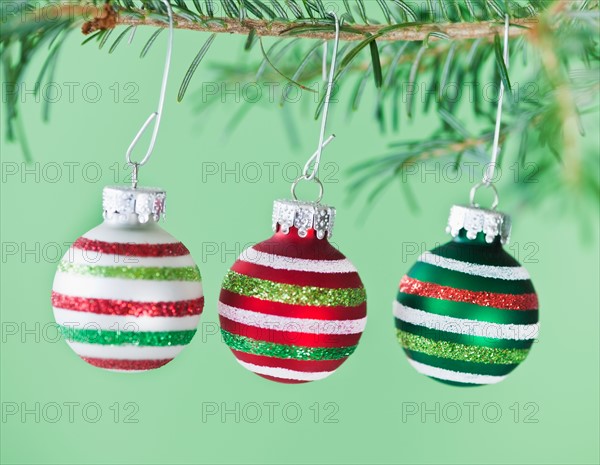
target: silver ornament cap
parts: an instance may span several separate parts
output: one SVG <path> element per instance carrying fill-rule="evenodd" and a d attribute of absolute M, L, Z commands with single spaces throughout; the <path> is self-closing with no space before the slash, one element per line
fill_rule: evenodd
<path fill-rule="evenodd" d="M 492 209 L 487 209 L 476 206 L 454 205 L 451 208 L 446 231 L 454 237 L 458 235 L 461 229 L 466 230 L 466 237 L 472 240 L 476 238 L 479 233 L 483 233 L 487 243 L 492 243 L 496 237 L 500 237 L 500 243 L 505 244 L 509 241 L 511 229 L 511 221 L 510 216 Z"/>
<path fill-rule="evenodd" d="M 272 225 L 273 231 L 277 231 L 277 226 L 283 234 L 288 234 L 292 226 L 297 228 L 299 237 L 306 237 L 309 229 L 314 229 L 318 239 L 328 238 L 332 237 L 332 233 L 336 211 L 335 208 L 315 202 L 306 202 L 295 200 L 275 200 L 273 206 Z"/>
<path fill-rule="evenodd" d="M 103 189 L 103 216 L 105 220 L 116 221 L 123 223 L 135 223 L 144 224 L 150 221 L 157 221 L 165 215 L 165 210 L 166 192 L 158 188 L 137 188 L 121 186 L 108 186 Z"/>

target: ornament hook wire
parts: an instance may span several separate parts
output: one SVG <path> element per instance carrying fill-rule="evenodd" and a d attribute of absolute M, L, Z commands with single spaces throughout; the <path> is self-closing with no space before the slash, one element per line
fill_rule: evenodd
<path fill-rule="evenodd" d="M 132 187 L 136 189 L 139 168 L 148 162 L 154 150 L 163 112 L 171 61 L 172 56 L 174 29 L 173 11 L 170 3 L 166 0 L 160 0 L 167 9 L 169 21 L 169 31 L 167 49 L 165 62 L 157 110 L 150 114 L 137 133 L 126 152 L 126 161 L 128 165 L 132 166 Z M 140 139 L 153 121 L 154 124 L 153 130 L 149 146 L 144 157 L 138 162 L 132 161 L 131 156 L 133 151 Z M 136 29 L 133 29 L 131 39 L 132 39 Z"/>
<path fill-rule="evenodd" d="M 335 36 L 332 54 L 332 60 L 327 81 L 327 85 L 323 108 L 318 148 L 314 154 L 309 159 L 305 165 L 303 171 L 303 178 L 309 181 L 317 178 L 323 148 L 329 144 L 335 137 L 334 133 L 325 140 L 325 133 L 332 91 L 339 45 L 339 41 L 341 22 L 336 13 L 332 11 L 328 14 L 333 17 L 335 21 Z M 326 56 L 324 53 L 324 60 L 326 60 Z"/>
<path fill-rule="evenodd" d="M 498 192 L 493 183 L 498 160 L 498 156 L 500 152 L 499 142 L 500 138 L 501 122 L 503 106 L 503 99 L 505 90 L 503 81 L 501 78 L 499 89 L 498 101 L 492 150 L 491 159 L 484 172 L 482 181 L 471 188 L 470 197 L 470 202 L 472 206 L 477 206 L 474 202 L 476 192 L 479 188 L 484 187 L 492 188 L 494 192 L 494 200 L 491 209 L 494 210 L 497 206 L 499 202 Z M 505 16 L 503 44 L 503 60 L 507 70 L 509 67 L 509 39 L 510 19 L 507 13 Z"/>

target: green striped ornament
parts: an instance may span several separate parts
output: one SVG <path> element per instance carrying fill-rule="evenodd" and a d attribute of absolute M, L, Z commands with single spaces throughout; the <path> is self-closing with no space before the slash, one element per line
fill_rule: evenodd
<path fill-rule="evenodd" d="M 421 373 L 448 384 L 463 386 L 491 384 L 501 381 L 525 359 L 537 335 L 538 323 L 538 303 L 534 288 L 525 269 L 504 250 L 499 235 L 489 244 L 481 232 L 473 239 L 467 238 L 466 231 L 462 228 L 458 235 L 448 243 L 422 255 L 417 262 L 402 279 L 394 306 L 394 314 L 397 338 L 413 366 Z"/>

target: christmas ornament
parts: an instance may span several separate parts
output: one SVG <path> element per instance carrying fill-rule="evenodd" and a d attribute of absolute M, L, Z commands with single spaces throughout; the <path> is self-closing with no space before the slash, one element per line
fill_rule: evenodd
<path fill-rule="evenodd" d="M 106 187 L 103 194 L 104 222 L 75 241 L 59 264 L 53 285 L 52 298 L 55 319 L 67 342 L 82 359 L 95 366 L 108 369 L 133 371 L 157 368 L 169 362 L 190 342 L 196 330 L 204 302 L 200 273 L 187 248 L 157 224 L 164 212 L 165 192 L 157 189 Z"/>
<path fill-rule="evenodd" d="M 325 378 L 335 371 L 355 350 L 366 323 L 366 300 L 365 289 L 355 268 L 328 240 L 332 233 L 335 209 L 320 203 L 323 193 L 323 187 L 317 176 L 322 150 L 334 137 L 323 140 L 338 48 L 340 23 L 333 13 L 335 19 L 336 36 L 324 107 L 318 149 L 307 162 L 303 175 L 292 184 L 293 200 L 277 200 L 274 204 L 272 225 L 275 233 L 271 238 L 244 251 L 224 278 L 219 303 L 219 313 L 223 339 L 242 366 L 267 379 L 284 383 L 301 383 Z M 297 200 L 295 189 L 300 180 L 314 181 L 321 189 L 317 202 L 302 202 Z"/>
<path fill-rule="evenodd" d="M 142 371 L 160 367 L 172 360 L 191 340 L 196 330 L 204 302 L 200 273 L 187 248 L 157 224 L 164 212 L 166 193 L 160 189 L 138 188 L 138 171 L 149 159 L 154 148 L 162 114 L 172 51 L 173 33 L 173 15 L 169 2 L 162 0 L 169 14 L 169 39 L 158 109 L 152 113 L 135 136 L 126 153 L 126 161 L 132 168 L 132 187 L 106 187 L 103 192 L 104 222 L 75 241 L 59 264 L 54 281 L 51 299 L 57 324 L 68 344 L 83 360 L 97 367 L 118 371 Z M 141 162 L 132 161 L 131 154 L 142 135 L 153 121 L 154 127 L 149 147 Z"/>
<path fill-rule="evenodd" d="M 358 273 L 348 259 L 328 242 L 332 229 L 335 209 L 316 203 L 279 200 L 274 202 L 273 227 L 275 233 L 271 238 L 245 250 L 224 278 L 219 303 L 219 313 L 223 338 L 241 364 L 248 369 L 268 379 L 286 383 L 300 383 L 324 378 L 338 368 L 355 349 L 366 324 L 366 294 Z"/>
<path fill-rule="evenodd" d="M 402 279 L 393 309 L 398 339 L 408 357 L 410 364 L 421 373 L 445 383 L 466 386 L 492 384 L 501 381 L 525 359 L 538 333 L 538 299 L 527 271 L 501 247 L 509 240 L 511 224 L 508 216 L 495 210 L 498 203 L 498 195 L 492 181 L 497 160 L 503 89 L 501 84 L 492 159 L 485 172 L 483 181 L 472 188 L 470 206 L 454 205 L 451 210 L 447 230 L 454 238 L 451 242 L 421 255 L 417 262 Z M 491 209 L 480 208 L 474 201 L 475 193 L 481 186 L 494 190 L 495 199 Z M 505 27 L 505 63 L 508 56 L 508 16 Z"/>
<path fill-rule="evenodd" d="M 421 255 L 417 262 L 401 280 L 394 311 L 398 339 L 413 366 L 421 373 L 447 383 L 463 385 L 492 384 L 502 380 L 525 359 L 538 333 L 538 300 L 528 272 L 501 247 L 509 239 L 510 221 L 507 216 L 494 210 L 456 205 L 451 208 L 448 229 L 455 240 Z"/>

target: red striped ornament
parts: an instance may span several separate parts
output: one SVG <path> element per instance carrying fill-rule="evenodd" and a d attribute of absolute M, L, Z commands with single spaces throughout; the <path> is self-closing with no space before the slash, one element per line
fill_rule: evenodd
<path fill-rule="evenodd" d="M 103 190 L 104 222 L 75 241 L 59 264 L 54 281 L 51 299 L 56 321 L 66 341 L 82 359 L 93 366 L 114 371 L 144 371 L 161 367 L 171 361 L 191 340 L 196 330 L 204 304 L 204 300 L 200 273 L 187 248 L 159 226 L 157 222 L 163 212 L 165 193 L 158 190 L 107 187 Z"/>
<path fill-rule="evenodd" d="M 271 238 L 245 250 L 231 268 L 224 280 L 220 296 L 219 310 L 222 335 L 240 364 L 251 371 L 267 379 L 283 383 L 302 383 L 325 378 L 334 372 L 356 348 L 366 323 L 366 300 L 365 289 L 355 268 L 347 258 L 329 243 L 335 209 L 318 204 L 277 200 L 274 205 L 273 226 L 275 233 Z"/>

